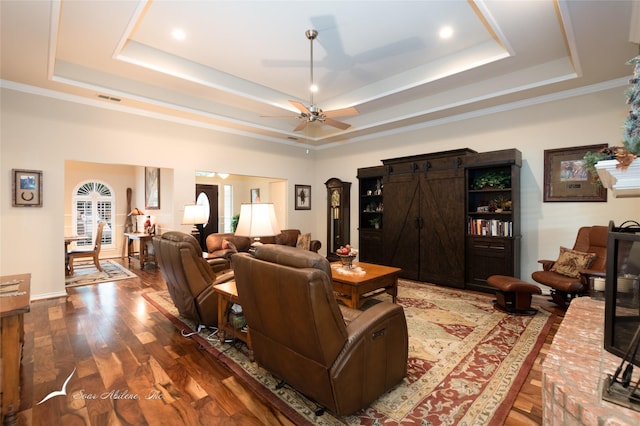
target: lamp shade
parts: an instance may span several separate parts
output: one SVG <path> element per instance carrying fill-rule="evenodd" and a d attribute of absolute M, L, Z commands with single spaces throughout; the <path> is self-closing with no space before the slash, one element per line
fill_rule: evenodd
<path fill-rule="evenodd" d="M 274 205 L 271 203 L 247 203 L 241 205 L 239 222 L 234 235 L 248 237 L 262 237 L 279 235 L 280 231 L 276 218 Z"/>
<path fill-rule="evenodd" d="M 144 212 L 143 212 L 136 207 L 129 213 L 129 216 L 133 216 L 144 215 Z"/>
<path fill-rule="evenodd" d="M 182 222 L 182 224 L 193 225 L 199 225 L 207 223 L 209 219 L 209 214 L 207 206 L 198 204 L 188 204 L 190 205 L 185 205 Z"/>

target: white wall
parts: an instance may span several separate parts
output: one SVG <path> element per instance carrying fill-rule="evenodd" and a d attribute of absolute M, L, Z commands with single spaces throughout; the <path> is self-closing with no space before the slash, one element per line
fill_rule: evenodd
<path fill-rule="evenodd" d="M 2 89 L 0 155 L 0 275 L 32 272 L 32 293 L 36 298 L 64 294 L 64 256 L 62 242 L 65 222 L 64 173 L 66 160 L 86 161 L 139 166 L 150 165 L 170 170 L 168 179 L 163 175 L 163 197 L 171 202 L 161 204 L 167 229 L 187 229 L 180 225 L 183 206 L 192 201 L 196 170 L 209 170 L 241 175 L 278 177 L 287 180 L 287 198 L 293 197 L 295 183 L 312 185 L 312 210 L 293 210 L 293 199 L 287 200 L 287 227 L 308 231 L 326 247 L 326 190 L 323 183 L 332 177 L 352 182 L 351 205 L 357 206 L 357 168 L 379 165 L 381 159 L 467 147 L 481 152 L 517 147 L 523 154 L 522 185 L 522 276 L 526 279 L 536 267 L 537 258 L 555 258 L 560 245 L 572 245 L 578 226 L 638 219 L 640 199 L 615 199 L 610 196 L 608 203 L 543 203 L 543 149 L 604 143 L 618 144 L 626 111 L 624 87 L 593 94 L 413 131 L 307 153 L 306 149 L 146 118 Z M 43 170 L 44 204 L 42 208 L 11 208 L 11 168 Z M 357 208 L 352 208 L 351 242 L 357 242 Z M 144 179 L 142 174 L 136 178 L 138 188 L 144 188 Z M 165 194 L 165 183 L 171 192 Z"/>

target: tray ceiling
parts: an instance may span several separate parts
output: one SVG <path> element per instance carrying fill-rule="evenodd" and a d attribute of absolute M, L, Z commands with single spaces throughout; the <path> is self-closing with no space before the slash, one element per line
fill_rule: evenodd
<path fill-rule="evenodd" d="M 376 134 L 398 132 L 549 99 L 622 84 L 633 72 L 625 62 L 638 53 L 638 45 L 630 41 L 638 11 L 631 0 L 602 2 L 529 0 L 511 1 L 181 1 L 1 1 L 2 62 L 1 77 L 5 87 L 226 131 L 285 143 L 319 147 L 363 140 Z M 346 131 L 312 122 L 303 132 L 292 131 L 299 124 L 298 112 L 288 100 L 310 105 L 309 44 L 304 31 L 314 28 L 319 33 L 314 45 L 314 79 L 319 88 L 313 99 L 324 111 L 355 106 L 360 114 L 339 119 L 352 125 Z M 438 33 L 446 26 L 452 29 L 451 37 L 442 39 Z M 174 38 L 175 30 L 183 31 L 184 39 Z"/>

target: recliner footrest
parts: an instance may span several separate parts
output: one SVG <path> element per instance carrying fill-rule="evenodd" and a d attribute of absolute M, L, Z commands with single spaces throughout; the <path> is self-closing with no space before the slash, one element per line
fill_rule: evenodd
<path fill-rule="evenodd" d="M 538 310 L 531 308 L 532 294 L 543 294 L 539 286 L 526 282 L 514 277 L 501 275 L 493 275 L 487 278 L 487 283 L 496 289 L 496 296 L 497 300 L 495 302 L 499 307 L 511 313 L 528 314 L 535 314 Z"/>

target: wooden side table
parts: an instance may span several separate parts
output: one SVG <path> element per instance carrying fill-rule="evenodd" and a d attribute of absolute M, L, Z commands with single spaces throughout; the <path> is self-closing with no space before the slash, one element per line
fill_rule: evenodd
<path fill-rule="evenodd" d="M 20 409 L 20 382 L 22 351 L 24 342 L 24 313 L 30 312 L 30 274 L 21 274 L 17 275 L 0 276 L 0 332 L 1 336 L 0 349 L 0 355 L 2 362 L 2 367 L 0 371 L 0 377 L 2 400 L 0 415 L 4 424 L 11 424 L 11 419 L 15 420 L 14 414 Z"/>
<path fill-rule="evenodd" d="M 244 330 L 235 328 L 228 320 L 231 307 L 234 304 L 239 304 L 239 299 L 237 293 L 236 282 L 234 280 L 213 286 L 214 291 L 218 294 L 218 334 L 221 343 L 224 343 L 226 337 L 236 338 L 242 341 L 246 344 L 249 351 L 249 360 L 254 361 L 250 332 L 247 326 Z"/>
<path fill-rule="evenodd" d="M 149 247 L 152 243 L 153 235 L 142 233 L 125 233 L 126 241 L 128 263 L 130 267 L 132 258 L 140 261 L 140 269 L 144 269 L 145 264 L 150 264 L 157 268 L 155 254 L 150 253 Z M 139 250 L 135 252 L 134 243 L 135 239 L 139 241 Z"/>

